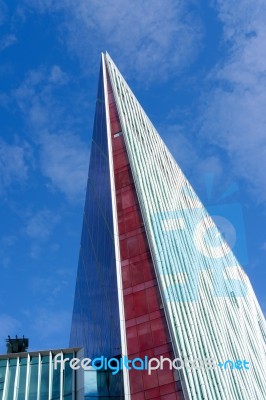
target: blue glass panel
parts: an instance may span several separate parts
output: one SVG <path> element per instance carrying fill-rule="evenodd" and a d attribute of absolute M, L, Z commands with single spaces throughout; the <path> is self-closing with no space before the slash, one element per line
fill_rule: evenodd
<path fill-rule="evenodd" d="M 42 356 L 41 367 L 41 385 L 40 396 L 40 400 L 46 400 L 48 399 L 49 391 L 49 356 L 44 356 L 43 358 Z"/>
<path fill-rule="evenodd" d="M 25 358 L 20 359 L 20 365 L 19 378 L 18 387 L 19 387 L 18 391 L 18 395 L 17 400 L 23 400 L 25 399 L 26 381 L 27 363 L 27 358 L 23 357 Z"/>
<path fill-rule="evenodd" d="M 30 375 L 29 394 L 29 400 L 36 400 L 36 396 L 38 385 L 38 357 L 34 357 L 31 359 L 30 366 L 31 370 Z"/>
<path fill-rule="evenodd" d="M 124 398 L 122 389 L 121 391 L 123 377 L 121 371 L 115 375 L 112 374 L 112 371 L 108 370 L 101 370 L 97 371 L 92 369 L 93 370 L 85 371 L 84 376 L 84 395 L 86 399 L 90 398 L 94 399 L 100 399 L 107 398 L 105 399 L 116 398 Z"/>
<path fill-rule="evenodd" d="M 6 372 L 6 364 L 7 364 L 6 360 L 0 360 L 0 398 L 1 398 L 3 391 L 5 378 Z"/>
<path fill-rule="evenodd" d="M 87 189 L 84 214 L 76 288 L 71 333 L 70 346 L 76 347 L 83 346 L 85 356 L 91 358 L 101 356 L 112 357 L 118 355 L 121 351 L 121 345 L 117 288 L 113 228 L 113 222 L 110 177 L 108 154 L 106 119 L 105 109 L 104 88 L 101 67 L 96 106 Z"/>
<path fill-rule="evenodd" d="M 97 383 L 97 371 L 93 370 L 89 370 L 91 371 L 85 371 L 84 374 L 84 395 L 89 396 L 96 397 L 98 396 Z"/>
<path fill-rule="evenodd" d="M 53 364 L 53 370 L 52 368 L 53 373 L 52 384 L 52 399 L 59 399 L 60 397 L 60 370 L 59 366 L 55 369 Z"/>
<path fill-rule="evenodd" d="M 7 400 L 13 400 L 14 388 L 14 384 L 16 371 L 17 359 L 11 359 L 9 362 L 9 375 L 7 393 Z"/>
<path fill-rule="evenodd" d="M 66 396 L 72 396 L 73 386 L 73 371 L 70 366 L 69 361 L 65 363 L 64 376 L 64 399 L 65 399 L 69 398 Z M 70 360 L 73 358 L 73 354 L 65 354 L 64 357 L 64 359 L 69 358 Z"/>

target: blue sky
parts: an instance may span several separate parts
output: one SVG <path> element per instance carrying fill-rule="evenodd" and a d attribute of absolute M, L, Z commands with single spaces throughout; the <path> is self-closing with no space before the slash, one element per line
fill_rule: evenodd
<path fill-rule="evenodd" d="M 265 225 L 266 180 L 265 167 L 266 145 L 266 95 L 265 91 L 266 69 L 266 4 L 262 0 L 235 2 L 224 0 L 200 1 L 180 0 L 105 1 L 91 0 L 26 0 L 5 2 L 0 0 L 0 47 L 1 65 L 0 111 L 1 125 L 0 148 L 0 260 L 1 275 L 0 296 L 0 353 L 5 351 L 4 340 L 7 335 L 23 334 L 30 338 L 31 349 L 67 347 L 68 342 L 79 248 L 83 207 L 100 58 L 100 52 L 107 50 L 127 80 L 133 91 L 204 203 L 218 215 L 230 218 L 235 230 L 241 253 L 247 253 L 243 262 L 264 312 L 266 311 L 266 275 L 264 262 L 266 250 Z M 234 217 L 232 205 L 236 205 L 241 219 Z"/>

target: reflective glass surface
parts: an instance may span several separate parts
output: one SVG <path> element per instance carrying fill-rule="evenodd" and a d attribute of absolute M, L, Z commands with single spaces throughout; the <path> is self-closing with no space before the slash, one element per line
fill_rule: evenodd
<path fill-rule="evenodd" d="M 84 356 L 91 358 L 103 356 L 109 358 L 121 354 L 121 344 L 119 320 L 118 297 L 116 272 L 111 191 L 109 163 L 105 105 L 102 67 L 101 66 L 97 98 L 87 186 L 79 261 L 71 333 L 70 346 L 84 347 Z M 88 389 L 87 394 L 88 398 L 99 396 L 109 397 L 114 396 L 123 396 L 122 374 L 120 372 L 113 380 L 108 371 L 90 371 L 86 376 Z"/>
<path fill-rule="evenodd" d="M 5 378 L 6 370 L 6 360 L 0 360 L 0 398 L 2 398 L 3 391 L 4 387 Z"/>
<path fill-rule="evenodd" d="M 70 360 L 74 357 L 79 357 L 79 352 L 74 351 L 74 349 L 67 349 L 72 351 L 70 354 L 63 351 L 48 351 L 37 353 L 21 353 L 9 355 L 0 355 L 0 400 L 25 400 L 26 397 L 27 400 L 72 399 L 75 392 L 75 387 L 74 382 L 78 379 L 82 381 L 83 370 L 75 371 L 70 367 Z M 83 400 L 83 384 L 80 387 L 80 397 L 74 397 L 78 400 Z M 54 368 L 54 357 L 58 354 L 57 363 L 57 368 Z M 59 361 L 67 357 L 68 359 L 64 364 Z"/>
<path fill-rule="evenodd" d="M 20 359 L 19 371 L 18 382 L 19 390 L 17 400 L 23 400 L 25 399 L 26 385 L 26 381 L 27 363 L 27 358 L 24 358 Z"/>
<path fill-rule="evenodd" d="M 71 368 L 69 364 L 69 362 L 68 361 L 65 365 L 64 374 L 64 392 L 65 398 L 68 398 L 69 394 L 70 396 L 73 390 L 73 386 L 72 375 L 73 370 Z M 65 354 L 63 359 L 68 358 L 71 360 L 73 358 L 73 354 Z"/>
<path fill-rule="evenodd" d="M 41 385 L 40 400 L 47 400 L 49 392 L 49 356 L 46 356 L 42 358 L 41 369 Z"/>
<path fill-rule="evenodd" d="M 60 397 L 60 370 L 59 368 L 57 369 L 53 369 L 52 389 L 52 399 L 59 399 Z"/>
<path fill-rule="evenodd" d="M 16 371 L 17 359 L 11 359 L 9 362 L 8 376 L 6 377 L 7 387 L 7 395 L 6 399 L 9 400 L 13 400 L 14 391 L 14 387 Z"/>
<path fill-rule="evenodd" d="M 31 370 L 29 388 L 29 400 L 35 400 L 36 398 L 37 389 L 38 385 L 38 357 L 32 357 L 30 361 L 30 368 Z"/>
<path fill-rule="evenodd" d="M 107 141 L 106 118 L 105 112 L 104 91 L 101 67 L 97 99 L 88 178 L 79 261 L 75 297 L 70 346 L 84 346 L 84 355 L 91 358 L 100 356 L 111 357 L 121 353 L 117 288 L 113 228 L 110 177 Z"/>
<path fill-rule="evenodd" d="M 117 400 L 123 398 L 121 394 L 121 374 L 114 375 L 111 370 L 101 370 L 97 371 L 92 369 L 84 372 L 84 398 L 87 399 L 104 399 L 104 398 L 108 399 L 113 398 Z"/>

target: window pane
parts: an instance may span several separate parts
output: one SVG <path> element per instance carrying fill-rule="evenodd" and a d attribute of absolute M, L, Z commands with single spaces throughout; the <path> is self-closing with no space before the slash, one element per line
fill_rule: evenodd
<path fill-rule="evenodd" d="M 69 361 L 65 363 L 64 376 L 64 396 L 72 394 L 72 377 L 73 371 L 69 364 Z M 73 358 L 73 354 L 72 353 L 70 354 L 66 354 L 64 355 L 64 359 L 69 358 L 70 360 Z"/>
<path fill-rule="evenodd" d="M 1 398 L 3 391 L 5 379 L 6 369 L 6 364 L 7 364 L 6 360 L 0 360 L 0 398 Z"/>
<path fill-rule="evenodd" d="M 27 365 L 27 358 L 23 358 L 21 359 L 20 360 L 20 364 L 19 377 L 19 381 L 18 383 L 19 387 L 17 400 L 24 400 L 25 398 L 26 377 Z"/>
<path fill-rule="evenodd" d="M 54 369 L 54 364 L 52 368 L 53 373 L 52 388 L 52 399 L 59 399 L 60 397 L 60 365 L 57 365 L 57 369 Z"/>
<path fill-rule="evenodd" d="M 29 400 L 36 400 L 36 396 L 38 384 L 38 357 L 34 357 L 31 359 L 30 366 L 30 375 L 29 394 Z"/>
<path fill-rule="evenodd" d="M 49 389 L 49 356 L 46 356 L 42 358 L 41 375 L 41 383 L 40 396 L 40 400 L 46 400 L 48 399 Z"/>
<path fill-rule="evenodd" d="M 9 378 L 8 380 L 9 384 L 7 390 L 7 400 L 13 400 L 14 388 L 14 382 L 15 378 L 16 370 L 17 359 L 11 359 L 9 362 Z"/>

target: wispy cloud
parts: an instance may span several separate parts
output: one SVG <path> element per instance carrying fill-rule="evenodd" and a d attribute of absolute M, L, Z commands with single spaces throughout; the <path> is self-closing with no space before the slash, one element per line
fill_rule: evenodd
<path fill-rule="evenodd" d="M 48 76 L 48 81 L 54 84 L 59 85 L 65 84 L 68 82 L 68 78 L 67 74 L 63 72 L 61 68 L 57 65 L 52 66 L 52 67 Z"/>
<path fill-rule="evenodd" d="M 57 98 L 56 91 L 65 85 L 69 79 L 66 73 L 64 73 L 58 65 L 54 65 L 50 70 L 44 68 L 40 68 L 30 72 L 22 84 L 13 93 L 14 96 L 24 116 L 33 139 L 40 149 L 40 163 L 42 174 L 48 177 L 54 188 L 58 189 L 62 192 L 71 200 L 83 199 L 87 173 L 88 159 L 88 150 L 86 144 L 83 143 L 76 131 L 74 112 L 68 117 L 67 102 Z"/>
<path fill-rule="evenodd" d="M 71 312 L 57 306 L 55 310 L 45 306 L 33 306 L 32 309 L 24 309 L 22 310 L 24 324 L 29 325 L 31 328 L 32 334 L 30 338 L 30 347 L 31 351 L 37 350 L 54 349 L 62 348 L 62 345 L 67 347 L 68 336 L 66 333 L 70 331 L 71 316 Z M 34 314 L 35 318 L 32 318 Z"/>
<path fill-rule="evenodd" d="M 10 144 L 1 139 L 0 140 L 0 194 L 4 192 L 4 190 L 14 183 L 22 183 L 26 181 L 28 176 L 28 153 L 26 144 Z"/>
<path fill-rule="evenodd" d="M 78 137 L 70 133 L 65 133 L 60 135 L 46 134 L 41 137 L 40 140 L 42 147 L 41 163 L 43 172 L 45 176 L 49 177 L 53 185 L 58 188 L 63 192 L 67 194 L 68 198 L 72 199 L 81 196 L 82 201 L 83 199 L 85 184 L 85 180 L 87 172 L 88 156 L 87 152 L 84 149 L 84 145 Z"/>
<path fill-rule="evenodd" d="M 5 21 L 8 9 L 6 3 L 2 0 L 0 0 L 0 27 Z"/>
<path fill-rule="evenodd" d="M 8 235 L 0 238 L 0 267 L 7 268 L 9 268 L 11 261 L 11 254 L 14 253 L 14 246 L 17 241 L 17 236 L 13 235 Z"/>
<path fill-rule="evenodd" d="M 178 164 L 186 175 L 192 182 L 196 181 L 199 186 L 204 182 L 206 175 L 210 173 L 215 176 L 216 185 L 224 175 L 224 171 L 221 159 L 216 154 L 205 154 L 203 147 L 197 141 L 195 137 L 193 142 L 187 137 L 184 126 L 176 124 L 163 126 L 165 125 L 159 126 L 159 132 L 164 132 L 164 139 L 166 144 L 177 161 Z"/>
<path fill-rule="evenodd" d="M 58 222 L 59 221 L 59 217 L 50 211 L 46 209 L 39 211 L 34 215 L 28 219 L 27 225 L 25 229 L 25 233 L 31 238 L 39 240 L 46 240 L 51 234 L 55 226 Z"/>
<path fill-rule="evenodd" d="M 61 347 L 60 340 L 60 334 L 63 332 L 69 331 L 69 327 L 71 319 L 71 312 L 63 310 L 54 310 L 54 311 L 44 308 L 37 308 L 35 311 L 38 316 L 33 323 L 33 327 L 36 332 L 41 339 L 45 339 L 47 341 L 49 339 L 54 342 L 56 337 L 58 337 L 57 343 L 59 347 Z"/>
<path fill-rule="evenodd" d="M 191 1 L 159 0 L 144 0 L 140 1 L 116 0 L 109 2 L 100 2 L 96 0 L 83 0 L 78 2 L 71 0 L 65 0 L 61 2 L 28 0 L 26 4 L 29 4 L 40 12 L 60 12 L 64 15 L 63 33 L 71 52 L 77 55 L 86 69 L 94 68 L 96 62 L 98 63 L 100 51 L 107 50 L 117 60 L 118 64 L 124 66 L 129 74 L 133 74 L 137 71 L 138 78 L 148 80 L 165 80 L 177 73 L 184 67 L 191 63 L 197 54 L 201 46 L 202 32 L 201 22 L 194 11 L 195 4 Z"/>
<path fill-rule="evenodd" d="M 203 136 L 208 138 L 209 143 L 213 143 L 226 152 L 237 175 L 244 178 L 248 184 L 256 199 L 260 202 L 266 202 L 266 176 L 265 172 L 266 162 L 266 137 L 265 133 L 266 119 L 266 94 L 264 89 L 266 82 L 266 29 L 265 25 L 266 13 L 266 4 L 261 1 L 253 2 L 245 1 L 240 3 L 222 0 L 215 2 L 218 11 L 218 15 L 223 24 L 224 30 L 224 40 L 228 47 L 228 57 L 213 70 L 209 80 L 213 86 L 209 93 L 205 96 L 202 108 L 202 127 L 201 132 Z"/>
<path fill-rule="evenodd" d="M 60 222 L 60 218 L 58 214 L 47 209 L 43 209 L 33 213 L 26 213 L 24 217 L 28 218 L 24 229 L 22 229 L 21 233 L 31 239 L 30 246 L 30 257 L 33 259 L 38 259 L 43 251 L 44 245 L 50 238 L 59 222 Z"/>
<path fill-rule="evenodd" d="M 266 251 L 266 242 L 265 242 L 261 245 L 261 249 Z"/>
<path fill-rule="evenodd" d="M 54 306 L 56 300 L 60 294 L 64 294 L 61 292 L 67 292 L 69 285 L 68 280 L 63 276 L 60 277 L 57 275 L 51 278 L 47 277 L 32 277 L 30 280 L 31 285 L 33 294 L 47 298 L 46 304 Z"/>
<path fill-rule="evenodd" d="M 62 110 L 54 92 L 64 85 L 64 83 L 67 79 L 65 73 L 61 70 L 59 66 L 55 65 L 48 69 L 42 66 L 34 70 L 29 71 L 26 77 L 19 87 L 13 91 L 13 96 L 17 102 L 21 110 L 24 114 L 25 119 L 30 129 L 37 137 L 45 130 L 51 129 L 52 130 L 56 128 L 58 123 L 58 118 L 62 117 Z"/>
<path fill-rule="evenodd" d="M 9 34 L 4 36 L 3 36 L 0 41 L 0 51 L 2 51 L 7 48 L 11 46 L 17 42 L 17 39 L 15 35 L 13 34 Z"/>
<path fill-rule="evenodd" d="M 9 334 L 12 338 L 13 337 L 17 334 L 19 335 L 18 329 L 20 329 L 21 325 L 19 321 L 13 317 L 7 314 L 0 314 L 0 328 L 1 326 L 0 335 L 0 353 L 4 353 L 5 351 L 4 346 L 5 338 L 6 340 Z"/>

